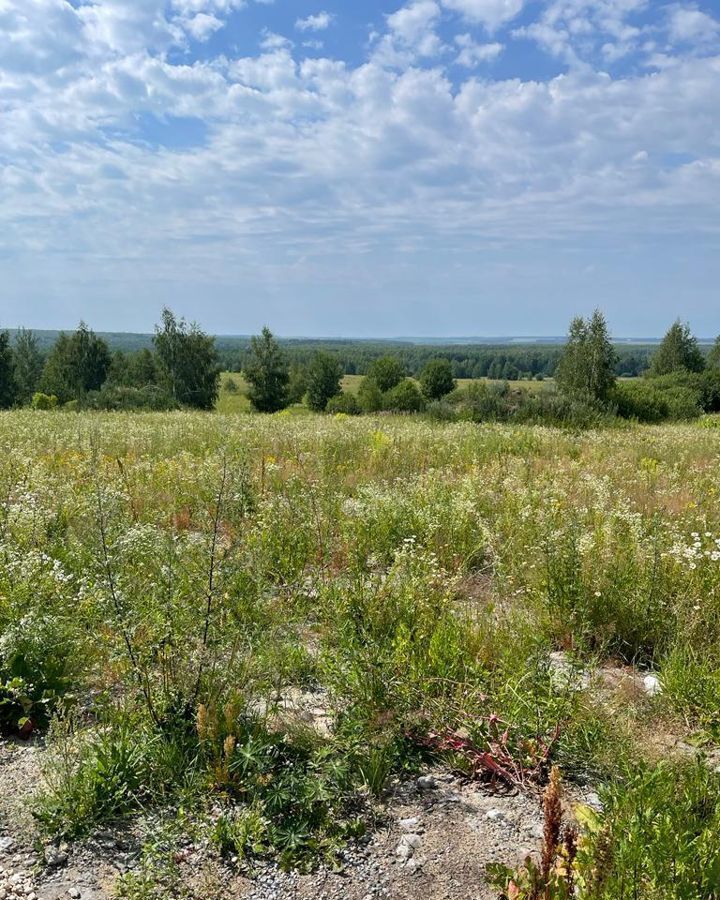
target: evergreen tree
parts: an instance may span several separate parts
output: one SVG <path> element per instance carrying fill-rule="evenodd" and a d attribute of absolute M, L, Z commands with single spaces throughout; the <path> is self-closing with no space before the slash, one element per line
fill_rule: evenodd
<path fill-rule="evenodd" d="M 558 364 L 555 376 L 559 391 L 572 399 L 601 405 L 607 403 L 616 380 L 614 372 L 617 356 L 610 340 L 605 319 L 600 311 L 596 310 L 588 321 L 579 316 L 572 320 L 569 330 L 568 337 Z"/>
<path fill-rule="evenodd" d="M 650 372 L 652 376 L 666 375 L 677 371 L 701 372 L 705 366 L 705 361 L 698 345 L 697 339 L 693 336 L 687 323 L 683 323 L 678 319 L 673 324 L 664 337 L 657 351 L 652 358 Z"/>
<path fill-rule="evenodd" d="M 61 403 L 82 399 L 88 392 L 99 390 L 105 381 L 110 367 L 111 357 L 107 343 L 81 322 L 77 330 L 70 336 L 64 333 L 60 334 L 46 361 L 40 383 L 41 389 L 44 393 L 57 396 Z"/>
<path fill-rule="evenodd" d="M 39 384 L 43 368 L 43 357 L 39 349 L 37 337 L 31 330 L 20 328 L 15 336 L 14 349 L 15 377 L 18 389 L 18 402 L 24 405 L 29 404 Z"/>
<path fill-rule="evenodd" d="M 289 367 L 284 354 L 268 327 L 265 325 L 260 336 L 256 336 L 251 339 L 250 356 L 244 367 L 244 375 L 250 386 L 249 397 L 256 411 L 272 413 L 285 408 L 288 404 L 287 390 L 289 379 Z"/>
<path fill-rule="evenodd" d="M 15 372 L 15 363 L 13 350 L 10 345 L 9 332 L 4 330 L 0 334 L 0 409 L 8 409 L 15 405 L 19 395 Z"/>
<path fill-rule="evenodd" d="M 219 390 L 220 370 L 214 337 L 205 334 L 195 322 L 188 326 L 184 319 L 177 319 L 170 309 L 164 308 L 162 312 L 162 324 L 158 326 L 153 340 L 156 351 L 160 379 L 175 402 L 182 405 L 204 410 L 214 409 Z"/>
<path fill-rule="evenodd" d="M 329 400 L 340 392 L 343 373 L 340 363 L 336 357 L 326 352 L 319 351 L 314 354 L 308 367 L 307 376 L 307 401 L 309 408 L 315 411 L 324 411 Z"/>
<path fill-rule="evenodd" d="M 455 389 L 456 383 L 453 377 L 451 364 L 448 359 L 438 358 L 428 362 L 423 369 L 419 378 L 423 395 L 429 400 L 437 400 L 447 395 Z"/>

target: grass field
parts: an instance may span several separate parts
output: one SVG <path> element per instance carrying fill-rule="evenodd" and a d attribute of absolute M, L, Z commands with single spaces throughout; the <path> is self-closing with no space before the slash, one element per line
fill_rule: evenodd
<path fill-rule="evenodd" d="M 413 772 L 431 757 L 457 768 L 465 762 L 436 737 L 453 734 L 540 785 L 556 763 L 567 781 L 594 785 L 605 804 L 583 831 L 577 865 L 578 896 L 606 900 L 716 897 L 720 878 L 720 777 L 690 751 L 712 752 L 720 738 L 720 431 L 690 426 L 640 427 L 572 435 L 551 429 L 437 424 L 402 418 L 263 417 L 181 413 L 132 415 L 13 412 L 0 415 L 0 723 L 8 731 L 51 728 L 48 781 L 35 809 L 44 835 L 72 840 L 147 809 L 183 810 L 208 841 L 245 859 L 274 858 L 286 865 L 310 866 L 371 825 L 358 798 L 381 797 L 389 775 Z M 324 728 L 278 717 L 277 699 L 292 691 L 323 697 Z M 223 391 L 222 412 L 247 401 Z M 647 672 L 660 688 L 642 689 Z"/>

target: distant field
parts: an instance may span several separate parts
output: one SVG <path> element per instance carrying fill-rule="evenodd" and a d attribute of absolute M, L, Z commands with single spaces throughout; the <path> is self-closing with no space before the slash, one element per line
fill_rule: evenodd
<path fill-rule="evenodd" d="M 546 379 L 545 381 L 527 380 L 521 380 L 509 382 L 512 388 L 516 388 L 533 392 L 541 391 L 554 383 L 552 379 Z M 343 377 L 342 385 L 344 392 L 357 393 L 361 382 L 364 376 L 360 375 L 347 375 Z M 474 382 L 493 382 L 489 379 L 457 379 L 457 383 L 459 387 L 466 387 Z M 504 383 L 499 380 L 494 383 Z"/>

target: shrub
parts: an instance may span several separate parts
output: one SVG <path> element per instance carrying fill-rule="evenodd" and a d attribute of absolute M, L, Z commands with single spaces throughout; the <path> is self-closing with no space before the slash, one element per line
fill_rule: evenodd
<path fill-rule="evenodd" d="M 417 386 L 411 379 L 406 378 L 384 394 L 383 399 L 383 408 L 390 411 L 397 412 L 420 412 L 424 407 L 424 399 Z"/>
<path fill-rule="evenodd" d="M 41 392 L 37 392 L 33 394 L 31 402 L 31 408 L 38 410 L 51 410 L 57 408 L 58 404 L 58 397 L 54 395 L 49 395 Z"/>
<path fill-rule="evenodd" d="M 358 400 L 363 412 L 368 413 L 377 412 L 383 408 L 383 394 L 377 382 L 368 375 L 361 382 L 358 392 Z"/>
<path fill-rule="evenodd" d="M 162 411 L 177 409 L 178 405 L 167 390 L 159 386 L 150 384 L 143 387 L 119 386 L 113 386 L 106 383 L 99 391 L 89 394 L 83 404 L 83 408 L 112 411 L 139 411 L 143 410 Z"/>
<path fill-rule="evenodd" d="M 326 408 L 327 413 L 336 414 L 342 413 L 349 415 L 358 415 L 363 411 L 356 396 L 350 392 L 344 392 L 331 397 L 328 401 Z"/>

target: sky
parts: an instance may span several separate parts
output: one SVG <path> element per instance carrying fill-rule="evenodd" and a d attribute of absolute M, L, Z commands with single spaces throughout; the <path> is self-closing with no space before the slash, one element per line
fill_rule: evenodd
<path fill-rule="evenodd" d="M 0 327 L 69 328 L 83 319 L 97 330 L 150 331 L 164 304 L 216 334 L 251 334 L 267 323 L 278 335 L 351 336 L 558 335 L 572 316 L 602 308 L 616 336 L 657 336 L 679 315 L 702 337 L 720 333 L 720 0 L 408 0 L 137 0 L 0 0 Z"/>

